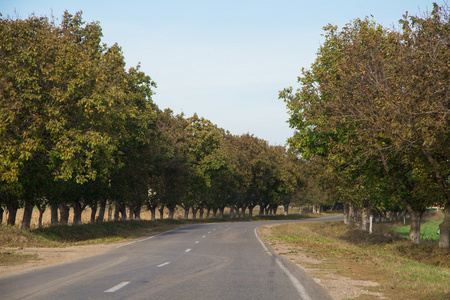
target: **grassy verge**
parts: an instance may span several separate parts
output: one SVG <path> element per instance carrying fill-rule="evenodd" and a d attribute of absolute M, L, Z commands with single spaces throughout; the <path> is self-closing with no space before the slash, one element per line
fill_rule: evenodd
<path fill-rule="evenodd" d="M 315 277 L 324 277 L 329 278 L 330 274 L 338 275 L 354 279 L 378 282 L 381 285 L 366 288 L 370 291 L 381 293 L 390 299 L 450 299 L 450 249 L 444 249 L 425 243 L 421 245 L 411 245 L 408 240 L 396 235 L 371 235 L 346 225 L 342 222 L 316 222 L 284 224 L 273 227 L 270 235 L 265 237 L 269 241 L 280 241 L 288 244 L 292 252 L 298 251 L 312 258 L 320 260 L 320 264 L 306 262 L 304 266 L 312 269 Z M 360 296 L 360 299 L 370 299 L 371 295 Z"/>

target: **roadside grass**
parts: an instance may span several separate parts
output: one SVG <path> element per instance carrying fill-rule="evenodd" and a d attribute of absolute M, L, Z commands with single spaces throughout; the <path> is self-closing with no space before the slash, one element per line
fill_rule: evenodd
<path fill-rule="evenodd" d="M 450 299 L 450 249 L 440 249 L 435 244 L 425 243 L 418 245 L 413 245 L 399 235 L 368 234 L 350 226 L 344 225 L 342 221 L 333 222 L 314 222 L 283 224 L 272 227 L 270 236 L 264 237 L 269 241 L 282 241 L 288 244 L 291 250 L 301 252 L 307 256 L 322 261 L 318 264 L 305 262 L 303 266 L 314 271 L 312 276 L 328 278 L 330 273 L 358 280 L 365 280 L 379 283 L 379 286 L 367 287 L 368 291 L 381 293 L 389 299 Z M 359 299 L 370 299 L 371 295 L 361 295 Z"/>
<path fill-rule="evenodd" d="M 37 255 L 35 253 L 34 255 L 28 254 L 18 254 L 13 251 L 0 251 L 0 266 L 10 265 L 17 265 L 25 263 L 31 260 L 37 260 L 39 259 Z"/>

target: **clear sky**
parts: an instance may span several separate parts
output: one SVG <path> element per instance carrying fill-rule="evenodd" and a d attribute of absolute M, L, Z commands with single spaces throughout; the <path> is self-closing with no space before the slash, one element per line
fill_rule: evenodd
<path fill-rule="evenodd" d="M 176 113 L 183 112 L 190 117 L 194 112 L 236 135 L 249 133 L 266 140 L 273 145 L 283 145 L 293 133 L 286 122 L 289 117 L 286 112 L 285 104 L 278 98 L 278 91 L 290 86 L 297 86 L 297 78 L 302 68 L 310 68 L 322 40 L 322 27 L 329 23 L 341 27 L 353 19 L 373 15 L 374 20 L 386 27 L 395 26 L 407 10 L 411 16 L 432 10 L 432 1 L 442 5 L 445 0 L 430 1 L 420 0 L 281 0 L 191 0 L 89 0 L 0 0 L 0 13 L 4 16 L 27 18 L 30 14 L 52 16 L 60 20 L 65 9 L 73 14 L 78 11 L 83 11 L 83 19 L 88 22 L 99 21 L 103 31 L 103 42 L 111 46 L 117 42 L 122 48 L 128 66 L 134 66 L 140 61 L 142 70 L 158 84 L 153 100 L 161 109 L 170 108 Z"/>

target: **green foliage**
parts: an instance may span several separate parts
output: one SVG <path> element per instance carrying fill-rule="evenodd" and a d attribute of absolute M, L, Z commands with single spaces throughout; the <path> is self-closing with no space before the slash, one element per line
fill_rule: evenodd
<path fill-rule="evenodd" d="M 348 202 L 383 210 L 401 206 L 415 212 L 424 211 L 427 206 L 434 204 L 448 205 L 450 198 L 450 187 L 448 179 L 450 168 L 448 148 L 450 116 L 449 111 L 448 74 L 449 46 L 447 42 L 449 31 L 449 6 L 441 7 L 435 5 L 431 14 L 418 17 L 405 16 L 400 22 L 403 31 L 396 31 L 385 28 L 368 18 L 356 19 L 341 29 L 331 25 L 325 26 L 325 41 L 318 51 L 317 57 L 309 70 L 303 70 L 298 80 L 300 87 L 294 92 L 292 87 L 282 90 L 279 95 L 286 103 L 290 115 L 289 124 L 298 131 L 289 141 L 290 145 L 299 151 L 305 159 L 322 160 L 336 172 L 338 188 Z"/>

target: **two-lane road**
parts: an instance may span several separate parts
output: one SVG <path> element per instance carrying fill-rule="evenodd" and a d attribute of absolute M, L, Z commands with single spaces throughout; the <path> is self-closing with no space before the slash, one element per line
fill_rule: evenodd
<path fill-rule="evenodd" d="M 262 299 L 331 299 L 324 289 L 297 267 L 285 262 L 271 252 L 256 234 L 256 228 L 273 222 L 239 222 L 198 225 L 178 229 L 123 245 L 99 255 L 64 264 L 38 269 L 20 274 L 0 278 L 0 299 Z"/>

